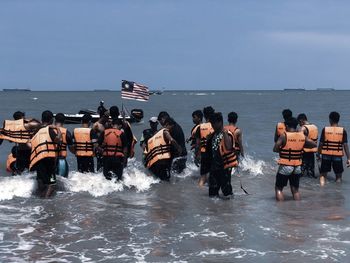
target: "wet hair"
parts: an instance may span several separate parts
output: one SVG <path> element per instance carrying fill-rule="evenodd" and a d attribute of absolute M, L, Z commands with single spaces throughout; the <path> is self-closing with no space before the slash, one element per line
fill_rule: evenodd
<path fill-rule="evenodd" d="M 197 110 L 192 113 L 192 117 L 196 116 L 201 119 L 200 120 L 204 119 L 203 118 L 203 114 L 201 110 Z"/>
<path fill-rule="evenodd" d="M 210 117 L 209 121 L 210 121 L 211 124 L 217 123 L 219 122 L 223 122 L 223 117 L 221 112 L 214 112 Z"/>
<path fill-rule="evenodd" d="M 113 120 L 112 118 L 112 124 L 115 125 L 122 125 L 122 120 L 118 118 L 114 118 Z"/>
<path fill-rule="evenodd" d="M 208 107 L 204 107 L 203 112 L 204 116 L 206 120 L 210 119 L 210 116 L 216 111 L 210 106 L 206 106 Z"/>
<path fill-rule="evenodd" d="M 25 117 L 25 113 L 20 111 L 16 111 L 13 115 L 13 119 L 16 120 L 17 120 L 21 119 Z"/>
<path fill-rule="evenodd" d="M 303 113 L 302 113 L 297 116 L 297 120 L 300 122 L 301 121 L 307 121 L 307 116 Z"/>
<path fill-rule="evenodd" d="M 329 119 L 334 123 L 338 123 L 340 119 L 340 115 L 339 113 L 334 111 L 335 112 L 331 112 L 329 115 Z"/>
<path fill-rule="evenodd" d="M 286 126 L 290 128 L 296 129 L 298 125 L 298 122 L 296 118 L 292 117 L 288 119 L 285 121 Z"/>
<path fill-rule="evenodd" d="M 165 119 L 164 124 L 165 125 L 169 125 L 174 126 L 176 123 L 174 119 L 170 117 L 169 117 Z"/>
<path fill-rule="evenodd" d="M 118 118 L 120 114 L 119 109 L 117 106 L 112 106 L 111 108 L 110 106 L 109 112 L 112 119 Z"/>
<path fill-rule="evenodd" d="M 62 124 L 64 123 L 66 118 L 65 117 L 63 113 L 57 113 L 55 116 L 55 121 L 59 123 L 63 123 Z"/>
<path fill-rule="evenodd" d="M 163 118 L 170 118 L 170 115 L 165 111 L 163 111 L 159 113 L 158 116 L 158 121 Z"/>
<path fill-rule="evenodd" d="M 228 115 L 228 121 L 229 123 L 233 123 L 235 124 L 237 122 L 238 116 L 236 112 L 230 112 Z"/>
<path fill-rule="evenodd" d="M 47 110 L 43 112 L 42 113 L 42 119 L 41 117 L 42 122 L 49 123 L 53 121 L 53 113 L 51 111 Z"/>
<path fill-rule="evenodd" d="M 88 123 L 92 121 L 92 116 L 89 114 L 87 113 L 83 115 L 82 120 L 82 124 L 90 124 Z"/>
<path fill-rule="evenodd" d="M 285 121 L 290 118 L 292 117 L 292 111 L 289 109 L 285 109 L 282 111 L 282 115 Z"/>

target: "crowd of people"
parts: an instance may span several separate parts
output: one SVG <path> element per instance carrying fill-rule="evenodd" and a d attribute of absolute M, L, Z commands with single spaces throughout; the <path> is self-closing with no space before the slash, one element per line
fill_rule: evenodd
<path fill-rule="evenodd" d="M 122 180 L 123 170 L 127 165 L 128 158 L 134 157 L 134 149 L 137 141 L 128 122 L 121 116 L 117 106 L 113 106 L 106 110 L 102 101 L 99 108 L 100 119 L 93 124 L 91 114 L 86 114 L 82 117 L 81 126 L 74 129 L 72 133 L 64 127 L 65 115 L 61 113 L 55 115 L 50 111 L 43 111 L 41 121 L 26 117 L 23 112 L 18 111 L 13 114 L 13 120 L 5 120 L 0 132 L 0 144 L 5 140 L 15 143 L 7 160 L 7 170 L 14 175 L 22 174 L 26 169 L 36 172 L 40 197 L 50 197 L 55 192 L 56 175 L 67 177 L 69 168 L 66 159 L 68 150 L 76 156 L 78 172 L 95 172 L 95 157 L 98 171 L 102 170 L 106 179 Z M 150 128 L 143 130 L 140 142 L 142 153 L 142 162 L 151 175 L 166 181 L 170 179 L 172 173 L 180 173 L 186 168 L 187 156 L 186 143 L 190 144 L 194 162 L 200 169 L 199 187 L 208 184 L 210 198 L 219 196 L 219 190 L 226 197 L 232 196 L 231 176 L 235 171 L 244 155 L 242 130 L 237 126 L 238 114 L 231 111 L 227 116 L 227 125 L 225 125 L 222 113 L 216 112 L 210 105 L 201 110 L 197 110 L 192 113 L 193 126 L 190 136 L 186 139 L 182 128 L 165 110 L 149 120 Z M 280 201 L 284 200 L 283 189 L 289 182 L 294 199 L 300 200 L 299 181 L 302 175 L 315 177 L 315 154 L 320 163 L 320 186 L 325 184 L 327 174 L 333 167 L 337 182 L 341 182 L 343 170 L 342 155 L 346 154 L 348 166 L 350 161 L 346 130 L 338 125 L 340 117 L 338 112 L 331 112 L 329 116 L 330 125 L 322 130 L 318 146 L 318 128 L 309 122 L 305 114 L 300 114 L 294 119 L 291 110 L 287 109 L 282 112 L 284 121 L 277 124 L 274 138 L 275 142 L 273 150 L 279 153 L 278 167 L 275 186 L 276 199 Z"/>

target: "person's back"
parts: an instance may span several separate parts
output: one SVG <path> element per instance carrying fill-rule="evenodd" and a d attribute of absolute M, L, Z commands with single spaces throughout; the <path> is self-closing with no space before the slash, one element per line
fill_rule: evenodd
<path fill-rule="evenodd" d="M 242 139 L 243 135 L 242 134 L 242 130 L 236 125 L 238 117 L 237 113 L 235 112 L 230 112 L 228 115 L 228 122 L 229 124 L 224 127 L 224 128 L 232 133 L 234 137 L 234 147 L 238 158 L 239 157 L 241 156 L 244 157 L 244 151 Z"/>
<path fill-rule="evenodd" d="M 292 111 L 290 109 L 286 109 L 282 111 L 282 117 L 283 115 L 284 122 L 278 122 L 276 126 L 274 138 L 274 142 L 277 142 L 278 138 L 286 131 L 286 127 L 285 123 L 288 119 L 292 118 Z"/>

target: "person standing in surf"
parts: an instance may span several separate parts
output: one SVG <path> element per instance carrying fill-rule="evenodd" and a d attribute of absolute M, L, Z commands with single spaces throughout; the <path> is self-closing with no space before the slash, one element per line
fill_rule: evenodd
<path fill-rule="evenodd" d="M 192 113 L 192 120 L 194 124 L 193 128 L 191 130 L 191 134 L 189 138 L 187 140 L 186 138 L 186 143 L 190 143 L 191 149 L 193 152 L 194 157 L 194 161 L 195 165 L 199 167 L 200 165 L 200 147 L 197 146 L 196 142 L 196 138 L 195 136 L 198 129 L 202 123 L 203 118 L 203 114 L 201 110 L 197 110 Z"/>
<path fill-rule="evenodd" d="M 284 109 L 282 112 L 282 117 L 283 115 L 284 122 L 278 122 L 276 126 L 274 138 L 274 142 L 276 143 L 278 139 L 286 130 L 286 126 L 285 122 L 290 118 L 292 117 L 292 111 L 289 109 Z"/>

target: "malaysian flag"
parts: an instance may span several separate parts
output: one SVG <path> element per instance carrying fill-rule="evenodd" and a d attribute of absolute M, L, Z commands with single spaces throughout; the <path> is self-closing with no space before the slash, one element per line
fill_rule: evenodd
<path fill-rule="evenodd" d="M 121 95 L 122 99 L 131 99 L 141 101 L 145 101 L 149 100 L 149 91 L 148 87 L 145 86 L 131 81 L 122 80 L 122 82 Z"/>

